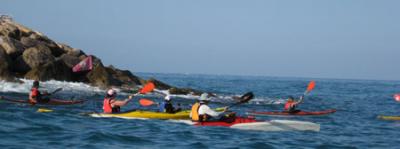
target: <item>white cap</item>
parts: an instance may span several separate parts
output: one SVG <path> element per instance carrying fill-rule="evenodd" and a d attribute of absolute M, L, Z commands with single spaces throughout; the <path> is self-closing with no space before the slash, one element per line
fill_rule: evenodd
<path fill-rule="evenodd" d="M 164 99 L 167 101 L 170 101 L 171 99 L 170 95 L 167 95 L 167 97 L 166 95 Z"/>
<path fill-rule="evenodd" d="M 116 94 L 116 90 L 112 89 L 110 89 L 107 91 L 107 95 L 110 96 L 115 96 Z"/>
<path fill-rule="evenodd" d="M 208 94 L 207 93 L 203 93 L 203 95 L 202 93 L 199 100 L 202 101 L 210 101 L 210 98 L 208 98 Z"/>

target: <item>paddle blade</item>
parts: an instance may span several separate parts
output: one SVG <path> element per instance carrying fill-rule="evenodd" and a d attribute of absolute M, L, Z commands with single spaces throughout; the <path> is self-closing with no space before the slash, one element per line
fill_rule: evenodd
<path fill-rule="evenodd" d="M 400 94 L 396 94 L 393 96 L 396 101 L 399 102 L 400 102 Z"/>
<path fill-rule="evenodd" d="M 154 90 L 155 87 L 154 83 L 150 82 L 146 84 L 139 92 L 141 94 L 145 94 Z"/>
<path fill-rule="evenodd" d="M 306 93 L 307 92 L 309 92 L 314 89 L 315 85 L 315 81 L 311 81 L 308 85 Z"/>
<path fill-rule="evenodd" d="M 40 108 L 36 111 L 39 112 L 43 113 L 48 112 L 53 112 L 53 110 L 44 108 Z"/>
<path fill-rule="evenodd" d="M 251 92 L 249 92 L 245 94 L 240 97 L 240 103 L 245 103 L 249 101 L 254 98 L 254 94 Z"/>
<path fill-rule="evenodd" d="M 141 106 L 150 106 L 154 104 L 155 103 L 151 100 L 147 99 L 140 99 L 139 102 Z"/>
<path fill-rule="evenodd" d="M 229 108 L 239 105 L 243 103 L 245 103 L 249 101 L 254 98 L 254 94 L 251 92 L 247 92 L 246 94 L 242 95 L 239 99 L 240 101 L 232 105 L 228 106 L 228 108 Z"/>

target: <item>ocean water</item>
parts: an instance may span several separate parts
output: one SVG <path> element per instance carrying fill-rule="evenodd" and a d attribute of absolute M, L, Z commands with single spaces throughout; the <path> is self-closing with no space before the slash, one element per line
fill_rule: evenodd
<path fill-rule="evenodd" d="M 198 127 L 169 121 L 89 117 L 81 113 L 101 111 L 103 90 L 80 83 L 76 83 L 53 81 L 43 83 L 44 88 L 50 91 L 62 86 L 64 90 L 54 95 L 55 98 L 72 99 L 90 99 L 85 104 L 68 106 L 41 106 L 55 111 L 48 113 L 35 112 L 41 107 L 0 101 L 0 148 L 330 148 L 399 148 L 400 140 L 400 121 L 386 121 L 377 119 L 377 115 L 400 115 L 400 104 L 393 100 L 393 94 L 400 92 L 400 81 L 341 80 L 331 79 L 321 79 L 239 76 L 211 75 L 139 73 L 141 77 L 154 77 L 173 85 L 181 87 L 189 87 L 210 92 L 214 92 L 222 97 L 218 99 L 213 99 L 213 108 L 232 104 L 233 102 L 229 97 L 242 94 L 252 90 L 256 96 L 250 103 L 238 106 L 231 109 L 241 115 L 245 115 L 247 111 L 270 111 L 281 110 L 288 95 L 299 96 L 305 91 L 307 85 L 310 80 L 316 80 L 316 87 L 305 99 L 303 104 L 298 108 L 309 111 L 315 111 L 329 109 L 338 109 L 336 113 L 330 115 L 313 117 L 255 117 L 260 120 L 288 119 L 313 122 L 320 124 L 321 128 L 320 132 L 302 131 L 269 132 L 242 130 L 219 127 Z M 26 84 L 0 82 L 0 95 L 15 99 L 26 99 L 31 81 L 25 80 Z M 196 97 L 188 95 L 189 96 L 173 96 L 175 103 L 181 103 L 187 109 Z M 140 107 L 136 99 L 122 110 L 139 109 L 156 110 L 158 107 Z M 162 97 L 153 94 L 146 97 L 156 101 L 161 101 Z M 118 98 L 126 98 L 127 94 L 121 93 Z"/>

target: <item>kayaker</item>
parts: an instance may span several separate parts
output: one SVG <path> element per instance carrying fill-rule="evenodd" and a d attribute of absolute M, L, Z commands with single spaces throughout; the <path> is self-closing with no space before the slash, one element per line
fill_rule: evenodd
<path fill-rule="evenodd" d="M 295 101 L 293 97 L 294 96 L 289 96 L 287 101 L 284 106 L 284 111 L 290 113 L 296 113 L 302 111 L 297 109 L 296 110 L 297 105 L 301 104 L 303 101 L 304 97 L 302 96 L 301 95 L 299 101 Z"/>
<path fill-rule="evenodd" d="M 109 89 L 107 92 L 103 102 L 103 112 L 106 113 L 116 113 L 120 112 L 120 107 L 124 106 L 130 101 L 133 99 L 133 96 L 128 96 L 128 99 L 122 100 L 116 100 L 117 92 L 117 91 L 113 89 Z"/>
<path fill-rule="evenodd" d="M 179 112 L 182 111 L 181 105 L 182 104 L 178 103 L 176 108 L 175 111 L 175 112 Z"/>
<path fill-rule="evenodd" d="M 171 101 L 171 99 L 170 95 L 166 95 L 164 99 L 164 101 L 165 102 L 161 103 L 160 107 L 160 111 L 162 112 L 169 113 L 176 113 L 175 109 Z"/>
<path fill-rule="evenodd" d="M 39 90 L 40 85 L 39 81 L 35 80 L 33 83 L 30 94 L 29 95 L 29 102 L 34 105 L 34 104 L 39 103 L 48 103 L 50 101 L 49 94 L 46 92 L 44 91 L 42 94 Z"/>
<path fill-rule="evenodd" d="M 216 121 L 221 119 L 221 115 L 228 109 L 226 107 L 223 112 L 217 112 L 211 109 L 208 105 L 210 98 L 208 98 L 208 94 L 206 93 L 202 93 L 204 94 L 201 94 L 199 101 L 195 103 L 192 107 L 190 115 L 192 121 L 200 122 L 211 121 Z"/>

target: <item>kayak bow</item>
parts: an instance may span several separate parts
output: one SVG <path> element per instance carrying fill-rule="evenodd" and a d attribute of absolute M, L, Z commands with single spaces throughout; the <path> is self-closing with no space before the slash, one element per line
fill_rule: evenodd
<path fill-rule="evenodd" d="M 400 116 L 386 116 L 380 115 L 382 116 L 378 116 L 379 119 L 388 120 L 400 120 Z"/>

